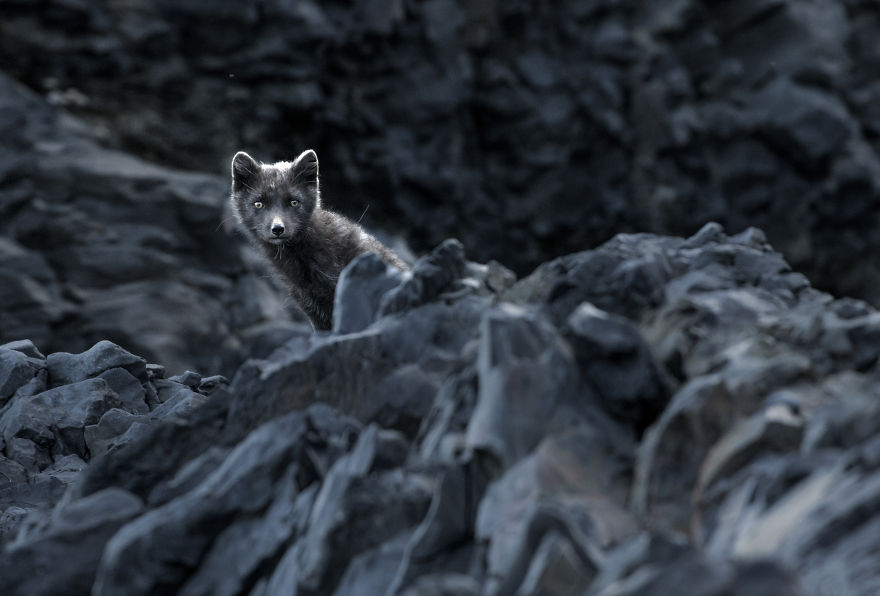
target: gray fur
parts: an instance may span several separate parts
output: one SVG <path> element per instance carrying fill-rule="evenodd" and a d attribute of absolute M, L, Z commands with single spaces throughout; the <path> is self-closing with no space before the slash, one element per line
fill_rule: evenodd
<path fill-rule="evenodd" d="M 376 252 L 389 264 L 405 271 L 409 268 L 398 256 L 355 223 L 344 217 L 321 207 L 317 157 L 314 151 L 308 149 L 292 162 L 259 163 L 244 152 L 237 153 L 232 160 L 232 188 L 231 199 L 234 212 L 250 240 L 272 264 L 288 287 L 292 297 L 309 318 L 317 330 L 331 329 L 335 287 L 342 269 L 355 257 L 366 252 Z M 261 209 L 254 205 L 261 202 Z M 291 206 L 291 200 L 298 202 Z"/>

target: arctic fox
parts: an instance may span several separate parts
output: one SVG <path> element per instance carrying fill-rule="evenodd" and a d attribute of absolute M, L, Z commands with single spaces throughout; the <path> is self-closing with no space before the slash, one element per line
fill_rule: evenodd
<path fill-rule="evenodd" d="M 409 267 L 388 248 L 349 219 L 321 207 L 317 156 L 314 150 L 305 150 L 293 162 L 259 163 L 245 152 L 237 152 L 232 161 L 232 186 L 231 199 L 233 210 L 247 235 L 280 274 L 295 301 L 310 319 L 316 330 L 331 329 L 334 294 L 340 272 L 354 257 L 367 252 L 375 252 L 390 265 L 406 271 Z"/>

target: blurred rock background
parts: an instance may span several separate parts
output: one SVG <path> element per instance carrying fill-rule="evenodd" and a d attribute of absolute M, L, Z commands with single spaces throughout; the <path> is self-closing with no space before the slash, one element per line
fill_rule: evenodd
<path fill-rule="evenodd" d="M 880 74 L 880 10 L 874 2 L 851 0 L 760 0 L 637 2 L 626 0 L 486 1 L 426 0 L 206 2 L 199 0 L 12 1 L 4 3 L 0 37 L 0 62 L 5 72 L 43 98 L 80 118 L 102 144 L 168 167 L 225 174 L 229 156 L 242 147 L 265 161 L 289 157 L 309 145 L 321 156 L 327 202 L 356 219 L 368 207 L 365 223 L 403 235 L 419 253 L 452 236 L 460 238 L 476 260 L 500 259 L 522 275 L 546 259 L 596 245 L 616 232 L 637 230 L 689 234 L 712 219 L 734 232 L 756 224 L 794 265 L 822 289 L 879 303 L 877 217 Z"/>

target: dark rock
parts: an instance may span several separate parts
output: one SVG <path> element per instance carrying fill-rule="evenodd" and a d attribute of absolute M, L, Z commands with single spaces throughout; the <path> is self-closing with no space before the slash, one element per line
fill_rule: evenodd
<path fill-rule="evenodd" d="M 467 575 L 459 574 L 439 574 L 437 575 L 427 575 L 420 578 L 411 586 L 402 592 L 402 596 L 476 596 L 481 593 L 479 582 Z"/>
<path fill-rule="evenodd" d="M 95 376 L 31 394 L 34 380 L 17 388 L 0 414 L 0 572 L 5 593 L 184 594 L 672 594 L 805 594 L 816 585 L 838 593 L 871 594 L 879 579 L 876 567 L 880 484 L 879 315 L 865 302 L 835 299 L 810 287 L 754 228 L 731 237 L 711 223 L 689 239 L 623 234 L 599 248 L 554 260 L 518 282 L 502 268 L 465 262 L 459 245 L 445 243 L 381 298 L 398 295 L 389 313 L 372 309 L 358 332 L 316 334 L 293 332 L 285 343 L 244 364 L 227 387 L 224 378 L 189 372 L 167 379 L 141 362 L 141 376 L 119 365 L 95 366 Z M 664 79 L 673 100 L 695 96 L 700 77 L 671 72 Z M 626 38 L 612 21 L 607 32 L 615 62 L 626 57 Z M 748 4 L 760 22 L 772 22 L 785 11 Z M 700 15 L 683 8 L 668 17 L 672 28 Z M 578 13 L 615 18 L 615 2 Z M 367 288 L 384 281 L 380 270 L 358 279 Z M 39 369 L 43 361 L 25 345 L 19 353 Z M 360 298 L 353 285 L 340 298 L 342 307 Z M 64 371 L 74 355 L 46 358 Z M 524 17 L 511 4 L 505 27 Z M 466 21 L 454 35 L 474 35 Z"/>
<path fill-rule="evenodd" d="M 249 578 L 267 561 L 271 561 L 296 531 L 301 530 L 305 526 L 309 508 L 302 504 L 311 502 L 309 498 L 303 500 L 297 499 L 296 469 L 290 469 L 279 479 L 278 493 L 263 515 L 254 520 L 245 520 L 228 525 L 214 540 L 199 566 L 198 571 L 188 578 L 179 591 L 180 594 L 203 594 L 234 595 L 242 593 L 249 583 Z"/>
<path fill-rule="evenodd" d="M 281 490 L 293 480 L 289 473 L 276 478 L 263 474 L 264 470 L 294 468 L 304 445 L 303 436 L 307 430 L 302 413 L 296 413 L 278 419 L 257 430 L 228 455 L 225 462 L 195 488 L 176 499 L 148 512 L 134 524 L 115 535 L 107 545 L 95 581 L 95 594 L 135 593 L 151 593 L 163 586 L 177 585 L 183 581 L 224 529 L 223 520 L 233 513 L 255 514 L 268 508 L 276 490 Z M 207 535 L 195 528 L 213 528 Z"/>
<path fill-rule="evenodd" d="M 24 520 L 28 513 L 27 510 L 16 506 L 11 506 L 4 509 L 0 517 L 0 542 L 4 542 L 13 536 L 15 532 Z"/>
<path fill-rule="evenodd" d="M 41 374 L 45 377 L 45 365 L 34 357 L 29 356 L 23 352 L 9 348 L 0 348 L 0 406 L 4 405 L 18 390 Z M 43 386 L 46 381 L 43 377 Z"/>
<path fill-rule="evenodd" d="M 782 79 L 778 79 L 756 95 L 753 108 L 759 113 L 759 120 L 763 133 L 772 145 L 785 148 L 795 158 L 801 160 L 806 167 L 819 166 L 839 149 L 851 133 L 848 115 L 844 106 L 831 95 L 802 87 Z"/>
<path fill-rule="evenodd" d="M 471 448 L 489 450 L 507 467 L 529 453 L 545 435 L 574 425 L 594 407 L 594 397 L 587 391 L 579 391 L 573 356 L 557 331 L 545 321 L 515 307 L 506 305 L 489 312 L 481 323 L 478 363 L 479 383 L 478 400 L 467 430 L 467 441 Z M 534 393 L 544 396 L 540 401 L 529 399 Z"/>
<path fill-rule="evenodd" d="M 168 380 L 157 380 L 154 384 L 157 390 L 158 399 L 161 405 L 153 409 L 151 413 L 151 418 L 163 418 L 175 413 L 188 411 L 202 404 L 206 399 L 204 396 L 192 390 L 189 386 L 174 381 Z"/>
<path fill-rule="evenodd" d="M 228 455 L 229 449 L 220 447 L 212 447 L 202 454 L 192 459 L 183 466 L 171 477 L 161 482 L 149 492 L 148 503 L 154 507 L 165 503 L 186 493 L 195 488 L 220 466 Z"/>
<path fill-rule="evenodd" d="M 541 579 L 552 553 L 545 553 L 543 563 L 534 558 L 543 541 L 555 533 L 561 533 L 558 539 L 575 542 L 569 544 L 551 538 L 554 547 L 544 547 L 557 553 L 573 548 L 576 560 L 569 572 L 587 583 L 596 571 L 596 547 L 608 548 L 632 534 L 636 528 L 635 522 L 625 510 L 626 493 L 624 480 L 628 473 L 630 454 L 615 451 L 621 447 L 604 434 L 607 429 L 594 429 L 586 426 L 546 439 L 532 455 L 516 464 L 490 486 L 481 502 L 475 530 L 476 538 L 489 541 L 487 560 L 489 575 L 500 579 L 493 582 L 495 593 L 511 593 L 548 580 Z M 598 453 L 606 454 L 587 469 L 584 464 Z M 525 563 L 534 560 L 536 567 L 530 572 Z"/>
<path fill-rule="evenodd" d="M 106 411 L 101 417 L 97 424 L 86 426 L 84 432 L 85 441 L 91 457 L 96 457 L 117 446 L 122 444 L 121 437 L 136 422 L 137 417 L 129 412 L 118 408 L 113 408 Z"/>
<path fill-rule="evenodd" d="M 148 363 L 146 366 L 146 371 L 149 379 L 165 379 L 165 367 L 159 364 Z"/>
<path fill-rule="evenodd" d="M 103 379 L 90 379 L 62 386 L 33 396 L 16 398 L 0 418 L 0 431 L 8 445 L 14 438 L 31 439 L 38 447 L 54 454 L 66 455 L 74 453 L 87 458 L 84 430 L 86 426 L 98 423 L 101 416 L 109 409 L 121 406 L 121 402 Z"/>
<path fill-rule="evenodd" d="M 382 316 L 414 308 L 429 301 L 435 300 L 444 292 L 453 290 L 452 284 L 465 274 L 465 262 L 463 245 L 457 240 L 451 239 L 445 241 L 427 256 L 417 261 L 408 277 L 401 284 L 387 292 L 381 300 L 379 311 Z"/>
<path fill-rule="evenodd" d="M 30 358 L 40 359 L 45 360 L 45 357 L 34 344 L 31 340 L 26 339 L 24 340 L 20 340 L 9 342 L 0 346 L 0 350 L 5 349 L 21 352 Z"/>
<path fill-rule="evenodd" d="M 98 376 L 102 373 L 113 368 L 122 368 L 138 379 L 146 379 L 146 362 L 143 358 L 133 355 L 117 345 L 105 340 L 98 343 L 88 350 L 80 354 L 58 353 L 51 354 L 47 359 L 50 383 L 54 386 L 65 384 L 74 383 Z"/>
<path fill-rule="evenodd" d="M 0 573 L 9 589 L 9 594 L 19 595 L 30 594 L 87 593 L 94 579 L 94 571 L 100 559 L 103 543 L 123 525 L 142 510 L 143 505 L 136 497 L 118 488 L 109 488 L 68 504 L 53 512 L 47 528 L 41 533 L 20 539 L 7 547 L 0 565 Z M 33 573 L 33 565 L 53 569 L 53 573 Z M 77 544 L 75 549 L 66 548 L 65 544 Z"/>
<path fill-rule="evenodd" d="M 685 584 L 689 593 L 705 595 L 723 593 L 741 595 L 752 594 L 772 594 L 797 595 L 806 594 L 801 583 L 791 572 L 778 564 L 762 560 L 734 563 L 709 557 L 694 550 L 692 546 L 679 542 L 642 534 L 610 552 L 602 571 L 587 593 L 594 595 L 617 593 L 629 595 L 642 594 L 663 595 L 675 593 Z"/>
<path fill-rule="evenodd" d="M 664 381 L 647 345 L 634 325 L 624 318 L 601 311 L 588 303 L 583 303 L 568 317 L 564 330 L 564 335 L 571 345 L 582 377 L 597 395 L 603 408 L 613 416 L 629 422 L 641 433 L 659 414 L 665 406 L 668 399 Z"/>
<path fill-rule="evenodd" d="M 185 385 L 193 389 L 196 389 L 202 381 L 201 375 L 192 371 L 186 371 L 182 374 L 173 376 L 168 378 L 168 381 Z"/>
<path fill-rule="evenodd" d="M 404 555 L 410 534 L 405 532 L 373 548 L 357 555 L 349 564 L 334 593 L 339 596 L 370 596 L 376 594 L 386 594 L 390 588 Z"/>
<path fill-rule="evenodd" d="M 341 566 L 355 555 L 382 543 L 407 528 L 413 528 L 424 516 L 430 496 L 430 489 L 426 479 L 397 470 L 370 475 L 375 459 L 375 446 L 379 437 L 375 427 L 368 427 L 350 453 L 336 462 L 328 474 L 318 495 L 311 516 L 309 528 L 302 540 L 311 547 L 297 552 L 297 585 L 303 589 L 321 591 L 336 584 L 342 576 Z M 369 532 L 358 531 L 368 528 Z"/>
<path fill-rule="evenodd" d="M 117 395 L 121 402 L 124 409 L 133 414 L 143 414 L 150 411 L 145 401 L 145 392 L 141 382 L 124 368 L 112 368 L 97 376 L 106 381 L 108 385 Z"/>
<path fill-rule="evenodd" d="M 545 536 L 536 551 L 532 562 L 517 592 L 524 596 L 530 594 L 542 594 L 563 596 L 581 594 L 590 584 L 596 573 L 596 567 L 589 562 L 585 562 L 571 544 L 569 540 L 557 532 L 551 532 Z"/>
<path fill-rule="evenodd" d="M 46 468 L 52 464 L 52 458 L 51 453 L 47 449 L 39 447 L 33 440 L 22 437 L 13 437 L 6 440 L 5 452 L 7 456 L 22 466 L 31 473 L 37 473 L 41 470 Z"/>
<path fill-rule="evenodd" d="M 340 334 L 357 332 L 365 329 L 376 320 L 383 297 L 389 291 L 400 284 L 404 278 L 404 274 L 397 269 L 388 265 L 375 253 L 367 253 L 356 258 L 341 272 L 336 291 L 333 314 L 333 331 Z"/>
<path fill-rule="evenodd" d="M 208 396 L 219 388 L 228 386 L 229 382 L 227 378 L 221 375 L 215 375 L 208 377 L 202 378 L 197 387 L 197 391 Z"/>

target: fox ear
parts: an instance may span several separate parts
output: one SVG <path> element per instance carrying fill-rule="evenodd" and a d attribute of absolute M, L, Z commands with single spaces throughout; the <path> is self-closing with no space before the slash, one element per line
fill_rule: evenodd
<path fill-rule="evenodd" d="M 293 179 L 295 183 L 300 183 L 318 188 L 318 159 L 314 150 L 308 149 L 300 154 L 293 162 L 292 169 Z"/>
<path fill-rule="evenodd" d="M 259 165 L 250 155 L 240 150 L 233 158 L 232 163 L 232 184 L 234 192 L 245 188 L 254 186 L 253 182 L 260 169 Z"/>

